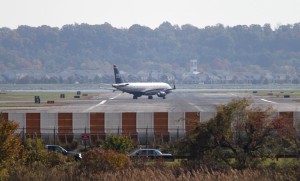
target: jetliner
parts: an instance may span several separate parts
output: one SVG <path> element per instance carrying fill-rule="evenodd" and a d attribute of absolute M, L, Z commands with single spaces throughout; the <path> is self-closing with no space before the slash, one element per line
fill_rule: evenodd
<path fill-rule="evenodd" d="M 157 95 L 157 96 L 162 98 L 165 99 L 167 94 L 171 93 L 173 89 L 176 89 L 175 84 L 173 88 L 168 84 L 163 82 L 136 82 L 130 83 L 124 82 L 122 78 L 116 65 L 113 65 L 115 80 L 115 84 L 112 84 L 112 88 L 113 87 L 119 90 L 133 95 L 133 99 L 137 99 L 139 97 L 144 96 L 142 95 L 148 96 L 148 99 L 153 99 L 153 95 Z"/>

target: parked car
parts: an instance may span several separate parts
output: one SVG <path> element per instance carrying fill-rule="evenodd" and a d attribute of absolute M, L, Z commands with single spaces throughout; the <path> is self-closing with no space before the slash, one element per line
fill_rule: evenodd
<path fill-rule="evenodd" d="M 139 149 L 133 150 L 128 156 L 132 158 L 138 158 L 155 159 L 162 159 L 168 161 L 174 161 L 174 156 L 173 158 L 172 154 L 167 153 L 163 153 L 157 149 L 141 148 Z"/>
<path fill-rule="evenodd" d="M 81 153 L 74 152 L 65 150 L 64 148 L 58 145 L 46 145 L 45 148 L 50 152 L 55 152 L 60 153 L 64 155 L 70 155 L 74 157 L 75 161 L 78 161 L 82 159 L 82 157 Z"/>

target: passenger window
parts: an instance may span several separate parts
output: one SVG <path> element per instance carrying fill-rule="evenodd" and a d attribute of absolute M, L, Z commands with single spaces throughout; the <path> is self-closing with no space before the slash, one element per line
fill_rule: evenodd
<path fill-rule="evenodd" d="M 147 155 L 147 150 L 143 150 L 142 153 L 142 155 Z"/>
<path fill-rule="evenodd" d="M 50 146 L 48 148 L 49 151 L 55 151 L 54 147 Z"/>
<path fill-rule="evenodd" d="M 146 150 L 142 150 L 138 151 L 138 154 L 136 155 L 147 155 L 147 154 Z"/>
<path fill-rule="evenodd" d="M 58 147 L 56 147 L 56 151 L 60 153 L 62 153 L 62 150 Z"/>
<path fill-rule="evenodd" d="M 155 154 L 154 150 L 149 150 L 149 155 L 155 155 Z"/>

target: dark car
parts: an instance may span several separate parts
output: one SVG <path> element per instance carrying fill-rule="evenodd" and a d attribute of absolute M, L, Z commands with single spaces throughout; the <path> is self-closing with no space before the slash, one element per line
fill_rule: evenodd
<path fill-rule="evenodd" d="M 64 155 L 70 155 L 74 157 L 75 161 L 78 161 L 82 159 L 81 153 L 73 152 L 65 150 L 64 148 L 58 145 L 46 145 L 45 148 L 50 152 L 55 152 L 60 153 Z"/>
<path fill-rule="evenodd" d="M 141 148 L 142 149 L 137 149 L 132 151 L 128 156 L 132 158 L 139 158 L 156 159 L 162 159 L 168 161 L 174 161 L 174 156 L 173 158 L 172 154 L 167 153 L 163 153 L 157 149 Z"/>

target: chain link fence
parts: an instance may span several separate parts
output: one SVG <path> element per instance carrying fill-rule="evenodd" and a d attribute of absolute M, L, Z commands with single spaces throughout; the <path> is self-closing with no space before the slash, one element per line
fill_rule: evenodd
<path fill-rule="evenodd" d="M 104 131 L 92 131 L 85 128 L 79 129 L 69 129 L 61 128 L 45 129 L 23 128 L 19 128 L 16 133 L 20 135 L 24 142 L 28 138 L 32 138 L 37 137 L 41 138 L 45 144 L 69 144 L 75 141 L 83 144 L 87 144 L 94 145 L 100 142 L 105 140 L 109 135 L 121 135 L 128 136 L 128 138 L 132 140 L 137 144 L 142 145 L 146 145 L 150 144 L 155 143 L 159 144 L 172 142 L 179 139 L 184 137 L 188 132 L 184 129 L 169 129 L 167 132 L 165 129 L 161 130 L 152 128 L 139 128 L 137 132 L 137 130 L 131 130 L 119 128 L 111 129 L 107 129 Z"/>

